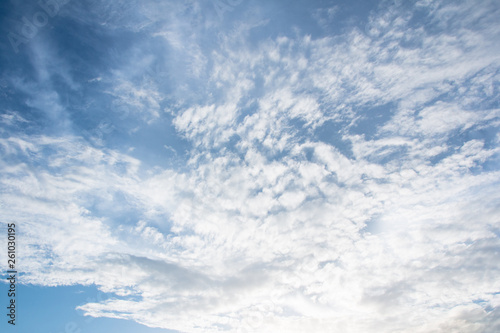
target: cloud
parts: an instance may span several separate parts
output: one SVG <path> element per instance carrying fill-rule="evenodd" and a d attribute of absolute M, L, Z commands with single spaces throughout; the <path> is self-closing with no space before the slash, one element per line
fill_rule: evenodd
<path fill-rule="evenodd" d="M 499 204 L 498 134 L 499 116 L 495 101 L 498 96 L 498 50 L 486 42 L 498 39 L 499 25 L 493 19 L 499 8 L 492 1 L 476 7 L 471 3 L 418 2 L 415 7 L 392 5 L 372 11 L 366 32 L 354 26 L 337 36 L 310 36 L 298 29 L 295 36 L 258 37 L 270 24 L 257 9 L 249 14 L 256 24 L 239 23 L 210 47 L 201 44 L 201 4 L 190 2 L 193 22 L 180 24 L 186 8 L 171 8 L 164 25 L 150 3 L 141 8 L 135 19 L 122 23 L 105 10 L 106 26 L 142 33 L 156 41 L 160 38 L 174 49 L 174 63 L 184 55 L 191 63 L 190 79 L 178 81 L 192 83 L 194 93 L 185 93 L 186 87 L 167 89 L 153 72 L 151 80 L 143 79 L 143 71 L 162 57 L 142 57 L 140 50 L 129 51 L 137 57 L 119 64 L 113 72 L 98 74 L 112 99 L 137 114 L 149 114 L 146 127 L 168 114 L 177 133 L 190 143 L 186 165 L 179 168 L 150 167 L 116 148 L 93 145 L 77 134 L 45 135 L 18 132 L 17 125 L 31 121 L 12 111 L 2 117 L 9 126 L 0 140 L 2 201 L 5 221 L 17 220 L 23 231 L 23 243 L 25 281 L 42 285 L 93 284 L 116 297 L 78 307 L 90 316 L 130 319 L 149 326 L 189 332 L 252 331 L 320 332 L 439 331 L 486 332 L 498 325 L 498 292 Z M 329 25 L 342 8 L 314 11 L 323 27 Z M 57 90 L 27 104 L 35 108 L 57 101 Z M 181 101 L 166 113 L 162 103 L 174 97 Z M 26 81 L 19 80 L 18 89 L 28 92 Z M 412 17 L 417 10 L 423 18 L 420 22 Z"/>

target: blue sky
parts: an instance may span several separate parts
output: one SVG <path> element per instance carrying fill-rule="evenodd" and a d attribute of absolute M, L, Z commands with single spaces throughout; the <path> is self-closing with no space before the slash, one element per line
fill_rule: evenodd
<path fill-rule="evenodd" d="M 497 1 L 249 1 L 245 0 L 183 1 L 9 1 L 0 3 L 0 222 L 5 236 L 7 223 L 18 224 L 19 314 L 17 332 L 219 332 L 490 332 L 500 330 L 500 271 L 498 266 L 500 245 L 500 94 L 500 6 Z M 5 282 L 0 299 L 7 302 Z M 0 237 L 0 248 L 6 248 L 6 237 Z M 4 320 L 1 327 L 15 332 Z"/>

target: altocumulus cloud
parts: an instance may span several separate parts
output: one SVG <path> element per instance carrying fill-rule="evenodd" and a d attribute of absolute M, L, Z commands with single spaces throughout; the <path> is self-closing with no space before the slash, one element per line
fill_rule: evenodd
<path fill-rule="evenodd" d="M 413 3 L 385 2 L 354 14 L 352 4 L 291 5 L 291 9 L 261 2 L 224 2 L 225 15 L 218 15 L 211 2 L 97 1 L 67 4 L 53 20 L 54 32 L 48 28 L 21 47 L 14 68 L 3 68 L 1 87 L 5 101 L 1 117 L 1 219 L 18 221 L 23 227 L 22 244 L 24 280 L 39 285 L 96 284 L 100 290 L 117 295 L 104 301 L 79 306 L 88 316 L 130 319 L 145 325 L 187 332 L 490 332 L 500 330 L 500 257 L 500 134 L 499 84 L 500 74 L 500 5 L 495 1 L 419 1 Z"/>

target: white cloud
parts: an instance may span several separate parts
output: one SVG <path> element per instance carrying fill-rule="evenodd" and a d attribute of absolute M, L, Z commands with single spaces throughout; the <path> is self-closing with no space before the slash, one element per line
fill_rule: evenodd
<path fill-rule="evenodd" d="M 445 332 L 450 331 L 485 332 L 496 323 L 499 289 L 497 261 L 500 172 L 484 167 L 499 154 L 498 140 L 476 137 L 457 138 L 456 132 L 498 127 L 498 110 L 480 103 L 496 97 L 497 46 L 485 47 L 486 40 L 498 36 L 498 23 L 491 28 L 471 20 L 435 35 L 423 26 L 412 27 L 408 13 L 400 7 L 374 12 L 368 33 L 354 29 L 334 38 L 280 37 L 250 47 L 240 40 L 241 34 L 225 36 L 222 50 L 213 50 L 211 67 L 194 53 L 194 72 L 201 75 L 206 65 L 213 97 L 204 104 L 197 99 L 172 114 L 174 127 L 193 144 L 186 168 L 142 172 L 140 161 L 110 149 L 96 149 L 76 137 L 20 136 L 0 139 L 2 158 L 1 197 L 5 221 L 16 220 L 23 227 L 26 281 L 47 285 L 96 283 L 100 289 L 123 297 L 80 306 L 88 315 L 131 319 L 146 325 L 190 332 L 250 331 L 269 332 L 380 332 Z M 114 86 L 114 95 L 135 110 L 146 110 L 157 118 L 163 95 L 155 85 L 143 87 L 125 77 Z M 393 104 L 388 119 L 367 118 L 374 134 L 370 137 L 354 132 L 355 124 L 374 107 Z M 450 5 L 439 7 L 418 2 L 437 23 L 447 12 L 462 18 L 465 7 Z M 315 133 L 329 121 L 340 125 L 342 142 L 316 139 Z M 180 31 L 162 34 L 182 54 L 199 48 L 194 37 L 184 48 L 173 39 L 185 36 Z M 495 16 L 472 6 L 473 17 Z M 472 98 L 479 90 L 485 94 L 481 100 Z"/>

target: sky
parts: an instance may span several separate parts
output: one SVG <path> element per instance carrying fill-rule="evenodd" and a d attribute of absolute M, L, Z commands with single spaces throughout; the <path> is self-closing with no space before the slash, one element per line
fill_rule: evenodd
<path fill-rule="evenodd" d="M 142 333 L 269 332 L 500 332 L 500 21 L 500 4 L 497 0 L 335 1 L 186 0 L 182 1 L 152 0 L 5 0 L 0 3 L 0 230 L 1 263 L 0 308 L 7 306 L 7 224 L 16 223 L 17 287 L 17 325 L 9 325 L 2 311 L 1 332 L 77 333 L 118 331 Z"/>

